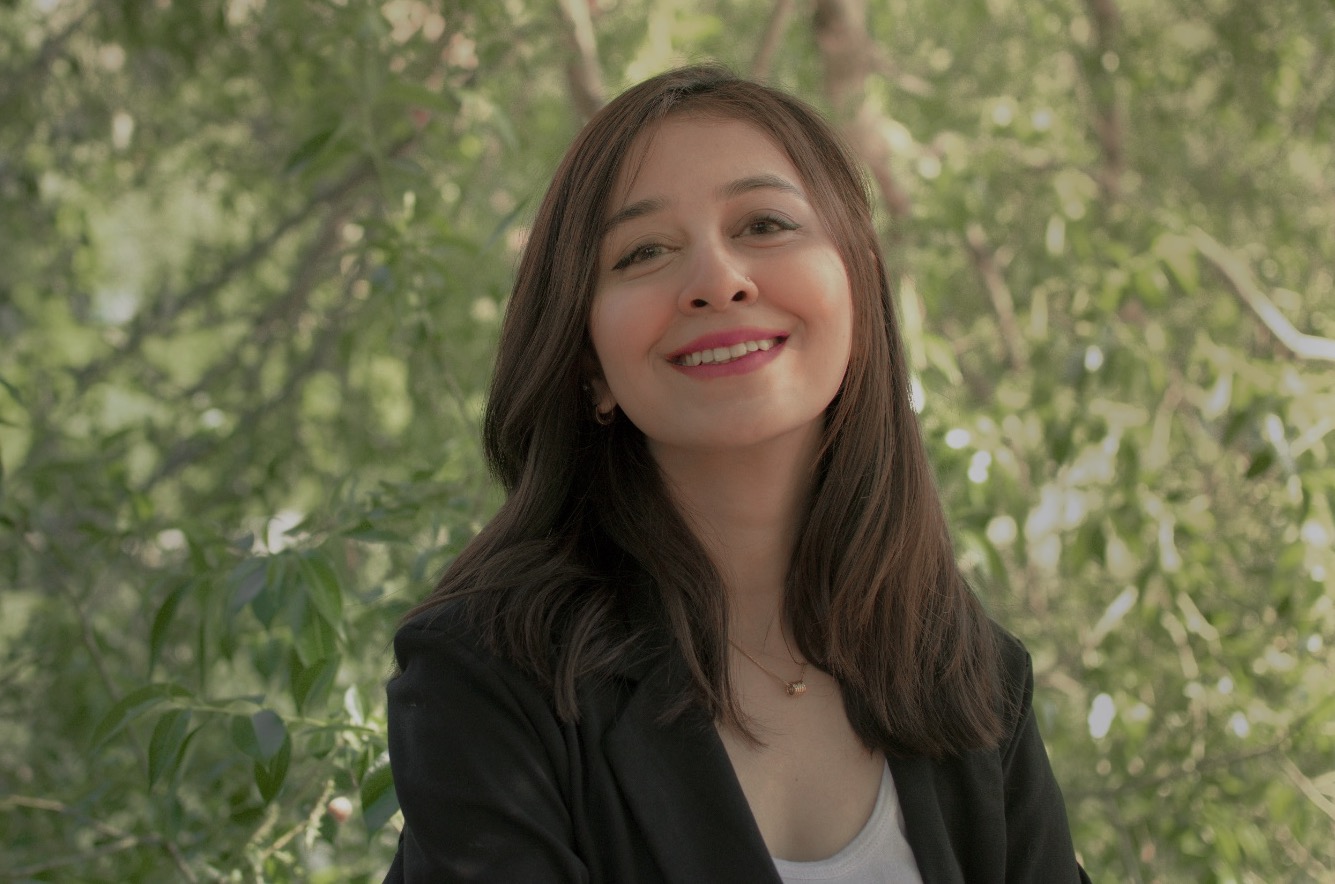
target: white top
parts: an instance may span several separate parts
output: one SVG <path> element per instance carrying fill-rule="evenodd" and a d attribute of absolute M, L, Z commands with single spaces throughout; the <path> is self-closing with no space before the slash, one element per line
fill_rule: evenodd
<path fill-rule="evenodd" d="M 774 863 L 784 884 L 805 884 L 812 881 L 821 884 L 923 884 L 906 835 L 906 829 L 893 780 L 887 763 L 884 769 L 877 801 L 870 817 L 860 832 L 842 850 L 825 859 L 808 862 L 796 862 L 775 858 Z"/>

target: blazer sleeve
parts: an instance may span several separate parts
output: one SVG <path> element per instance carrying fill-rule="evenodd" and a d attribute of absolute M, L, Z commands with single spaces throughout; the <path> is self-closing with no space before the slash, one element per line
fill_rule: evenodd
<path fill-rule="evenodd" d="M 586 882 L 590 875 L 572 848 L 572 822 L 565 798 L 568 774 L 562 730 L 547 700 L 534 683 L 514 667 L 484 651 L 470 635 L 445 614 L 428 624 L 420 620 L 406 623 L 394 637 L 399 673 L 388 685 L 389 752 L 395 790 L 405 819 L 399 849 L 385 882 Z"/>
<path fill-rule="evenodd" d="M 1033 709 L 1034 682 L 1030 655 L 1017 641 L 1008 638 L 1008 657 L 1013 707 L 1018 713 L 1017 724 L 1002 752 L 1007 849 L 1006 882 L 1027 882 L 1090 881 L 1075 859 L 1065 804 L 1042 741 Z"/>

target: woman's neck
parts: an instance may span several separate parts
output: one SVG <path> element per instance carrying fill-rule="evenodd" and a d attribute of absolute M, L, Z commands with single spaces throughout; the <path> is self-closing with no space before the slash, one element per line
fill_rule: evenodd
<path fill-rule="evenodd" d="M 673 497 L 722 576 L 730 599 L 730 638 L 759 652 L 781 647 L 785 630 L 773 628 L 781 623 L 785 582 L 800 521 L 810 493 L 820 439 L 818 433 L 810 432 L 769 441 L 763 445 L 742 450 L 685 451 L 678 449 L 658 449 L 653 452 Z"/>

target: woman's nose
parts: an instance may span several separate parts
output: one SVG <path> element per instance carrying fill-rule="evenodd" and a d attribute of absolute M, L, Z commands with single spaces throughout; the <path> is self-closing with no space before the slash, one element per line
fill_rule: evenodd
<path fill-rule="evenodd" d="M 724 248 L 712 245 L 699 247 L 694 255 L 689 277 L 683 286 L 679 301 L 680 308 L 685 312 L 695 312 L 707 309 L 727 309 L 730 305 L 754 302 L 758 296 L 757 286 L 739 265 L 735 257 Z"/>

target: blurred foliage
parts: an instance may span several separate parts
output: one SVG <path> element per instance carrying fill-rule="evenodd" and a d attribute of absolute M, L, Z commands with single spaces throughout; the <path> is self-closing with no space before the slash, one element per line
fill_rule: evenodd
<path fill-rule="evenodd" d="M 611 91 L 684 60 L 714 57 L 747 71 L 775 7 L 791 12 L 770 56 L 771 77 L 833 113 L 817 12 L 836 4 L 763 0 L 445 0 L 117 0 L 8 0 L 0 4 L 0 590 L 0 878 L 40 881 L 380 880 L 395 844 L 395 806 L 385 761 L 383 689 L 393 625 L 496 505 L 476 441 L 490 351 L 527 217 L 578 122 L 570 20 L 592 24 L 592 64 Z M 1096 881 L 1327 881 L 1335 864 L 1335 372 L 1319 352 L 1299 354 L 1254 307 L 1258 296 L 1318 345 L 1335 332 L 1335 11 L 1326 0 L 977 0 L 961 3 L 872 0 L 864 16 L 875 62 L 859 107 L 891 154 L 881 170 L 905 198 L 884 220 L 914 354 L 922 413 L 967 566 L 997 617 L 1026 641 L 1036 657 L 1041 725 L 1066 792 L 1078 848 Z"/>

